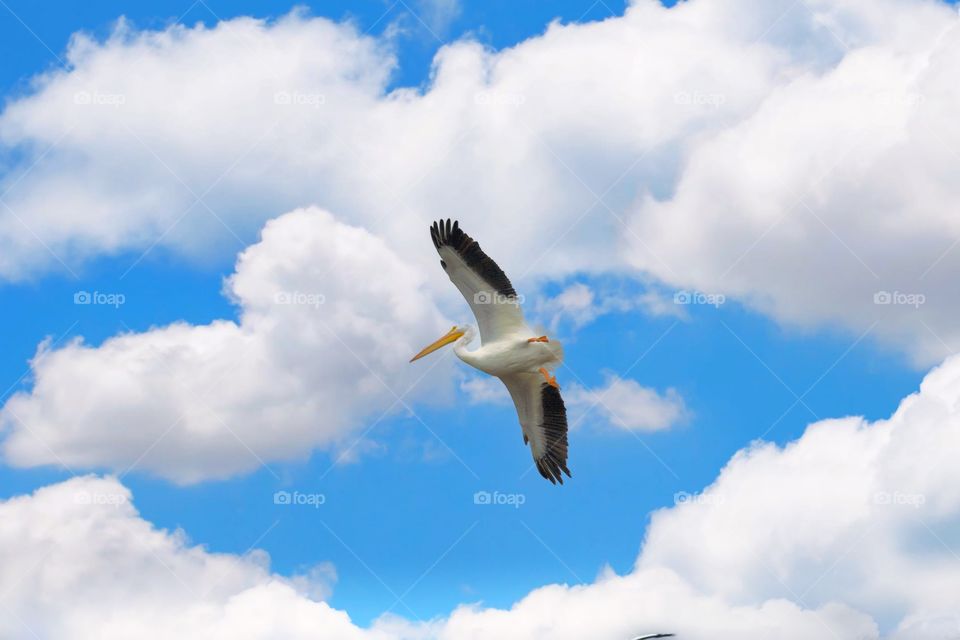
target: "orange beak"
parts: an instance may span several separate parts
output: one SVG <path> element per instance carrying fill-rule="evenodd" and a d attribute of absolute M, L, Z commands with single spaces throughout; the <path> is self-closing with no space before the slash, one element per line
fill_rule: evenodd
<path fill-rule="evenodd" d="M 423 349 L 409 361 L 413 362 L 441 348 L 442 347 L 454 342 L 464 335 L 464 331 L 459 331 L 455 325 L 450 331 L 440 338 Z"/>

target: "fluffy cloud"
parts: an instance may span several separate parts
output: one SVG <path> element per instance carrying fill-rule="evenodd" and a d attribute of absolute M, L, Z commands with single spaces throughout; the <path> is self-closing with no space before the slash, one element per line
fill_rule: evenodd
<path fill-rule="evenodd" d="M 655 512 L 633 572 L 621 577 L 607 572 L 589 586 L 549 585 L 536 590 L 507 611 L 465 605 L 434 625 L 425 636 L 454 639 L 492 637 L 620 638 L 663 629 L 693 640 L 716 638 L 805 638 L 946 640 L 960 634 L 960 612 L 954 594 L 960 575 L 955 551 L 960 543 L 960 472 L 952 457 L 960 445 L 960 358 L 952 358 L 926 376 L 918 392 L 904 399 L 891 418 L 871 423 L 859 418 L 830 419 L 810 425 L 802 437 L 782 448 L 760 442 L 734 455 L 715 482 L 700 493 L 678 495 L 677 505 Z"/>
<path fill-rule="evenodd" d="M 497 258 L 517 280 L 624 265 L 616 250 L 597 251 L 622 233 L 621 222 L 596 201 L 601 194 L 612 209 L 624 215 L 640 181 L 662 183 L 684 140 L 699 131 L 755 109 L 785 60 L 767 46 L 745 47 L 746 35 L 717 29 L 718 15 L 700 8 L 669 11 L 652 2 L 634 5 L 625 17 L 587 25 L 551 25 L 545 34 L 497 54 L 471 41 L 458 41 L 439 50 L 428 90 L 386 90 L 395 63 L 389 43 L 360 35 L 353 27 L 295 13 L 271 23 L 242 17 L 209 28 L 174 26 L 160 32 L 138 31 L 123 22 L 104 43 L 77 34 L 64 56 L 71 69 L 37 76 L 33 91 L 8 104 L 0 117 L 0 143 L 24 156 L 23 170 L 4 177 L 6 207 L 0 213 L 0 273 L 15 278 L 63 260 L 71 264 L 88 255 L 161 245 L 206 257 L 222 238 L 231 243 L 278 213 L 314 202 L 350 222 L 376 230 L 409 258 L 434 267 L 436 259 L 424 250 L 423 230 L 431 219 L 455 213 L 476 238 L 499 238 Z M 679 104 L 677 97 L 706 86 L 729 96 L 721 107 Z"/>
<path fill-rule="evenodd" d="M 0 633 L 24 637 L 26 624 L 42 639 L 147 637 L 222 638 L 314 637 L 463 639 L 498 637 L 510 639 L 597 637 L 615 639 L 666 629 L 688 640 L 836 637 L 840 639 L 945 640 L 960 632 L 960 614 L 955 595 L 960 575 L 955 553 L 960 515 L 960 472 L 952 457 L 960 445 L 960 358 L 953 358 L 927 376 L 917 393 L 905 399 L 891 418 L 871 423 L 859 418 L 828 420 L 811 425 L 801 438 L 783 448 L 761 443 L 737 453 L 710 487 L 654 514 L 634 570 L 622 577 L 606 570 L 592 584 L 548 585 L 535 590 L 507 610 L 465 604 L 444 617 L 417 623 L 395 616 L 382 617 L 366 630 L 353 626 L 346 614 L 306 597 L 302 580 L 271 575 L 262 552 L 241 558 L 189 546 L 182 535 L 157 531 L 134 512 L 128 491 L 114 479 L 78 478 L 0 503 L 0 592 L 7 594 L 0 603 L 17 616 L 0 616 Z"/>
<path fill-rule="evenodd" d="M 377 634 L 363 632 L 352 625 L 346 614 L 305 596 L 304 579 L 287 580 L 269 572 L 267 555 L 258 551 L 244 557 L 213 553 L 189 544 L 182 532 L 159 531 L 138 516 L 128 490 L 115 480 L 85 477 L 41 489 L 31 496 L 22 496 L 0 503 L 0 539 L 3 543 L 0 611 L 0 635 L 7 638 L 78 639 L 164 638 L 213 639 L 296 638 L 316 637 L 316 629 L 324 630 L 324 637 L 376 639 Z"/>
<path fill-rule="evenodd" d="M 551 585 L 534 591 L 507 611 L 465 606 L 457 609 L 446 619 L 427 628 L 396 625 L 402 637 L 426 637 L 444 640 L 477 640 L 494 637 L 510 640 L 530 640 L 547 637 L 569 640 L 586 637 L 615 640 L 668 629 L 677 633 L 678 638 L 701 640 L 716 638 L 767 640 L 772 637 L 796 640 L 821 636 L 832 632 L 843 640 L 877 638 L 876 627 L 869 617 L 842 605 L 832 604 L 816 610 L 806 610 L 785 599 L 772 599 L 756 606 L 732 606 L 717 598 L 696 592 L 669 570 L 650 570 L 619 577 L 609 572 L 590 585 L 581 586 Z"/>
<path fill-rule="evenodd" d="M 440 37 L 450 25 L 460 14 L 462 10 L 460 0 L 420 0 L 414 5 L 420 10 L 420 14 L 414 14 L 416 19 L 423 20 L 430 31 L 431 36 Z"/>
<path fill-rule="evenodd" d="M 575 382 L 563 384 L 563 395 L 568 413 L 568 420 L 572 430 L 587 424 L 598 424 L 619 429 L 651 432 L 670 428 L 689 416 L 689 412 L 680 394 L 672 387 L 662 394 L 654 389 L 640 385 L 637 381 L 608 374 L 605 384 L 596 388 L 587 388 Z M 460 384 L 460 389 L 472 404 L 493 404 L 513 408 L 513 404 L 505 387 L 498 379 L 487 376 L 466 377 Z"/>
<path fill-rule="evenodd" d="M 250 234 L 270 216 L 312 202 L 343 213 L 343 223 L 315 210 L 292 213 L 268 225 L 262 241 L 244 253 L 227 289 L 240 305 L 241 319 L 196 326 L 178 324 L 90 345 L 42 348 L 33 362 L 34 388 L 3 407 L 4 454 L 12 463 L 144 468 L 182 482 L 222 476 L 337 444 L 397 400 L 380 379 L 401 393 L 415 383 L 405 358 L 443 326 L 420 274 L 437 266 L 422 233 L 428 219 L 456 211 L 474 236 L 498 239 L 497 259 L 517 281 L 632 269 L 674 286 L 728 294 L 793 325 L 835 323 L 903 345 L 921 362 L 935 358 L 956 341 L 957 185 L 950 171 L 959 147 L 957 69 L 960 41 L 955 12 L 931 0 L 693 0 L 668 11 L 652 2 L 634 4 L 623 17 L 587 25 L 553 25 L 541 36 L 499 53 L 462 41 L 441 49 L 428 89 L 386 91 L 395 60 L 387 44 L 325 20 L 293 14 L 273 23 L 242 18 L 206 27 L 139 32 L 124 24 L 104 43 L 77 35 L 67 53 L 70 69 L 38 76 L 30 93 L 8 103 L 0 117 L 0 144 L 24 163 L 0 179 L 0 274 L 12 279 L 93 255 L 162 246 L 194 255 L 206 254 L 220 237 Z M 584 586 L 543 586 L 506 611 L 467 605 L 428 625 L 391 618 L 357 630 L 345 615 L 303 596 L 303 582 L 272 576 L 260 559 L 213 555 L 138 519 L 122 486 L 111 480 L 79 479 L 3 503 L 0 528 L 5 635 L 24 635 L 23 620 L 42 637 L 124 637 L 156 630 L 158 637 L 315 637 L 318 628 L 335 637 L 617 637 L 664 628 L 691 638 L 949 638 L 958 634 L 956 555 L 960 492 L 953 454 L 960 444 L 960 362 L 950 359 L 888 420 L 871 424 L 855 417 L 821 422 L 783 449 L 761 443 L 738 454 L 709 489 L 655 515 L 634 571 Z M 203 593 L 185 596 L 164 563 Z M 95 496 L 124 496 L 119 507 L 101 505 Z M 628 380 L 608 384 L 637 397 Z"/>
<path fill-rule="evenodd" d="M 5 194 L 0 213 L 0 273 L 11 279 L 92 255 L 160 245 L 195 255 L 252 232 L 268 217 L 312 202 L 338 212 L 349 223 L 375 228 L 415 265 L 430 264 L 421 233 L 428 220 L 455 212 L 475 236 L 500 239 L 498 258 L 521 283 L 585 272 L 630 271 L 678 287 L 725 293 L 794 326 L 841 325 L 907 348 L 918 362 L 935 362 L 957 343 L 952 275 L 960 265 L 954 204 L 960 194 L 950 172 L 960 140 L 955 114 L 960 101 L 953 77 L 960 53 L 956 11 L 934 0 L 726 0 L 684 2 L 669 10 L 652 1 L 632 4 L 623 16 L 592 24 L 551 25 L 544 34 L 497 53 L 465 40 L 439 50 L 428 88 L 387 90 L 395 62 L 390 42 L 360 35 L 353 27 L 295 13 L 271 23 L 242 17 L 215 25 L 140 32 L 123 23 L 103 43 L 78 34 L 64 55 L 70 67 L 38 76 L 30 93 L 10 102 L 0 116 L 0 144 L 24 162 L 0 181 Z M 874 294 L 888 292 L 894 304 L 874 304 Z"/>
<path fill-rule="evenodd" d="M 471 404 L 482 404 L 486 403 L 512 406 L 512 401 L 506 388 L 500 380 L 494 377 L 477 375 L 466 378 L 460 384 L 461 390 Z"/>
<path fill-rule="evenodd" d="M 0 576 L 1 608 L 10 615 L 0 616 L 0 632 L 3 636 L 56 640 L 67 638 L 112 640 L 128 637 L 249 640 L 273 638 L 305 639 L 320 637 L 365 640 L 412 638 L 538 638 L 547 625 L 557 638 L 625 637 L 652 624 L 675 625 L 678 607 L 685 607 L 691 629 L 743 632 L 743 638 L 764 638 L 757 629 L 778 628 L 784 638 L 807 638 L 823 627 L 820 618 L 845 630 L 868 631 L 873 627 L 868 619 L 841 606 L 829 606 L 818 612 L 806 612 L 787 602 L 772 602 L 761 607 L 737 607 L 729 611 L 720 601 L 695 593 L 668 570 L 656 570 L 619 577 L 609 574 L 584 587 L 549 586 L 535 591 L 509 612 L 471 607 L 460 607 L 447 619 L 415 624 L 395 616 L 383 617 L 367 630 L 356 627 L 345 613 L 309 597 L 304 578 L 287 579 L 269 572 L 269 558 L 262 551 L 243 556 L 213 553 L 188 543 L 183 533 L 158 530 L 138 516 L 127 489 L 111 478 L 80 477 L 0 503 L 0 556 L 5 570 Z"/>
<path fill-rule="evenodd" d="M 361 425 L 371 425 L 386 412 L 402 409 L 417 396 L 419 378 L 426 375 L 439 391 L 451 360 L 438 358 L 428 370 L 409 367 L 409 357 L 447 326 L 423 289 L 419 273 L 394 254 L 382 240 L 361 229 L 342 224 L 320 209 L 297 210 L 268 223 L 259 242 L 242 253 L 225 288 L 241 309 L 239 321 L 220 320 L 200 327 L 182 323 L 114 337 L 95 347 L 78 340 L 55 350 L 43 344 L 31 364 L 34 389 L 13 396 L 0 411 L 0 423 L 7 432 L 1 448 L 7 461 L 16 465 L 60 464 L 72 468 L 111 468 L 122 472 L 133 466 L 183 483 L 226 476 L 255 468 L 265 462 L 303 458 L 315 447 L 351 446 Z"/>
<path fill-rule="evenodd" d="M 601 388 L 588 389 L 574 383 L 564 395 L 570 410 L 570 421 L 573 427 L 590 420 L 591 413 L 599 414 L 611 426 L 622 429 L 648 432 L 668 429 L 687 417 L 688 411 L 679 393 L 671 388 L 662 394 L 631 379 L 624 379 L 614 375 L 608 375 L 606 382 Z"/>
<path fill-rule="evenodd" d="M 583 282 L 576 282 L 567 286 L 555 296 L 539 300 L 535 310 L 538 317 L 549 327 L 551 332 L 557 333 L 563 323 L 569 322 L 574 329 L 579 329 L 603 316 L 614 313 L 623 313 L 639 310 L 654 316 L 671 316 L 683 317 L 682 307 L 675 304 L 659 291 L 652 288 L 642 292 L 630 292 L 623 289 L 617 290 L 596 285 L 592 286 Z"/>
<path fill-rule="evenodd" d="M 777 85 L 750 116 L 702 138 L 690 154 L 670 196 L 645 195 L 637 204 L 630 228 L 638 239 L 631 263 L 671 284 L 733 295 L 790 324 L 840 323 L 910 347 L 918 363 L 937 362 L 957 347 L 956 298 L 949 292 L 960 258 L 954 242 L 960 235 L 955 209 L 960 190 L 945 168 L 955 163 L 960 134 L 955 116 L 960 95 L 951 73 L 960 63 L 960 32 L 956 12 L 935 3 L 814 3 L 819 19 L 850 47 L 836 63 L 792 77 Z M 645 245 L 668 258 L 664 264 L 642 250 Z M 851 31 L 845 24 L 854 19 L 872 21 Z"/>
<path fill-rule="evenodd" d="M 891 418 L 870 424 L 861 418 L 827 420 L 811 425 L 801 439 L 783 448 L 759 443 L 735 455 L 713 485 L 681 506 L 654 515 L 638 568 L 669 566 L 698 588 L 736 602 L 747 602 L 777 591 L 809 604 L 838 600 L 873 614 L 886 629 L 911 615 L 953 622 L 952 637 L 960 631 L 960 612 L 953 587 L 960 578 L 955 553 L 960 512 L 960 472 L 951 457 L 960 445 L 960 359 L 954 357 L 927 375 L 918 393 L 905 399 Z"/>
<path fill-rule="evenodd" d="M 239 321 L 223 320 L 199 326 L 182 323 L 116 336 L 95 347 L 78 339 L 56 349 L 43 342 L 31 363 L 33 389 L 15 394 L 0 410 L 0 427 L 6 435 L 0 444 L 5 460 L 16 466 L 59 465 L 71 470 L 108 468 L 123 474 L 135 468 L 183 483 L 233 476 L 275 461 L 302 459 L 316 449 L 339 449 L 338 460 L 350 460 L 368 447 L 363 438 L 383 417 L 422 398 L 418 390 L 433 387 L 449 394 L 453 387 L 441 378 L 456 379 L 452 358 L 437 358 L 424 368 L 409 367 L 408 356 L 446 327 L 418 272 L 375 235 L 342 223 L 318 208 L 292 212 L 266 224 L 261 241 L 240 254 L 234 274 L 226 281 L 226 292 L 239 306 Z M 591 390 L 572 382 L 564 388 L 572 426 L 600 423 L 627 430 L 652 431 L 670 428 L 688 413 L 678 392 L 669 388 L 663 395 L 632 380 L 610 377 L 604 386 Z M 608 296 L 591 310 L 593 291 L 577 283 L 543 306 L 579 318 L 622 309 L 622 297 Z M 461 377 L 461 390 L 469 402 L 513 405 L 502 383 L 493 377 Z"/>

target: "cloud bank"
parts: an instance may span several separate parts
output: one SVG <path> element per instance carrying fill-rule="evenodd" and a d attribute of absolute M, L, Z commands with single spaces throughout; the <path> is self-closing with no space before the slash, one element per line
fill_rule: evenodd
<path fill-rule="evenodd" d="M 634 570 L 622 576 L 607 570 L 589 585 L 543 585 L 505 611 L 469 603 L 434 621 L 416 622 L 390 615 L 363 629 L 353 625 L 346 614 L 308 597 L 305 582 L 272 575 L 262 551 L 241 558 L 189 545 L 182 533 L 158 531 L 135 512 L 129 491 L 113 478 L 79 477 L 0 504 L 0 558 L 5 568 L 0 581 L 4 607 L 17 615 L 0 616 L 4 636 L 23 637 L 27 626 L 42 639 L 147 637 L 220 638 L 364 638 L 518 639 L 591 637 L 615 639 L 665 629 L 692 640 L 834 637 L 841 639 L 946 640 L 960 631 L 955 594 L 960 572 L 955 553 L 960 512 L 960 474 L 952 456 L 960 444 L 960 358 L 951 359 L 930 373 L 889 419 L 870 423 L 855 417 L 827 420 L 810 425 L 802 437 L 782 448 L 760 442 L 734 455 L 712 486 L 654 514 Z"/>
<path fill-rule="evenodd" d="M 17 466 L 60 465 L 71 469 L 108 468 L 122 473 L 134 467 L 183 483 L 230 476 L 279 460 L 303 459 L 315 448 L 350 450 L 385 414 L 405 409 L 428 387 L 441 398 L 453 390 L 442 381 L 450 375 L 450 359 L 437 359 L 430 368 L 409 368 L 409 355 L 448 326 L 424 289 L 420 273 L 402 260 L 378 236 L 339 222 L 321 209 L 305 209 L 292 212 L 266 224 L 260 241 L 240 254 L 234 274 L 226 281 L 226 293 L 239 305 L 239 321 L 221 320 L 198 326 L 182 323 L 116 336 L 95 347 L 78 340 L 54 350 L 43 344 L 31 363 L 33 389 L 15 395 L 0 409 L 0 422 L 6 434 L 1 446 L 6 461 Z"/>
<path fill-rule="evenodd" d="M 499 238 L 499 261 L 524 284 L 583 272 L 626 274 L 673 287 L 727 294 L 793 327 L 841 326 L 855 336 L 867 333 L 907 351 L 919 364 L 940 361 L 957 343 L 952 275 L 960 266 L 954 205 L 960 195 L 951 171 L 960 138 L 955 116 L 960 100 L 952 72 L 960 61 L 960 22 L 954 9 L 935 0 L 688 1 L 668 10 L 653 1 L 636 2 L 621 16 L 590 24 L 551 24 L 545 33 L 499 52 L 462 39 L 439 49 L 427 88 L 387 90 L 396 62 L 390 42 L 362 35 L 352 26 L 296 12 L 274 21 L 240 18 L 215 25 L 140 31 L 123 21 L 106 41 L 75 35 L 65 54 L 69 67 L 35 77 L 32 90 L 8 103 L 0 116 L 0 145 L 24 160 L 1 179 L 0 274 L 13 279 L 101 254 L 138 253 L 158 246 L 195 256 L 222 253 L 279 213 L 314 203 L 338 214 L 344 222 L 372 229 L 419 269 L 433 264 L 421 237 L 428 220 L 455 213 L 477 238 Z"/>

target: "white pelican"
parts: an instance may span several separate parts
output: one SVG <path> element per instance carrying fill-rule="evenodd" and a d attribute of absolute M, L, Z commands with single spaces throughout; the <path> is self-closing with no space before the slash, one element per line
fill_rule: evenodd
<path fill-rule="evenodd" d="M 490 375 L 500 378 L 510 393 L 517 411 L 525 443 L 529 444 L 538 472 L 554 484 L 563 482 L 562 474 L 571 475 L 567 465 L 568 444 L 566 411 L 555 376 L 549 374 L 563 359 L 562 345 L 543 336 L 536 336 L 523 318 L 517 294 L 507 277 L 497 264 L 482 251 L 478 243 L 460 229 L 458 222 L 449 219 L 432 225 L 430 229 L 432 240 L 440 256 L 441 266 L 469 304 L 479 326 L 481 346 L 473 351 L 467 348 L 476 335 L 475 327 L 467 325 L 457 326 L 413 357 L 412 362 L 448 344 L 454 343 L 454 352 L 465 363 Z"/>

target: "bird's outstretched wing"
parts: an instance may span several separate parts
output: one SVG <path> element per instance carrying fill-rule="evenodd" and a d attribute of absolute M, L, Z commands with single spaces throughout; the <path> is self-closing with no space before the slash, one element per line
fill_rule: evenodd
<path fill-rule="evenodd" d="M 448 220 L 433 223 L 430 229 L 432 239 L 441 259 L 441 266 L 469 304 L 477 321 L 482 343 L 493 341 L 506 334 L 522 331 L 528 331 L 520 309 L 519 298 L 509 279 L 499 266 L 482 251 L 478 243 L 460 229 L 458 222 Z"/>
<path fill-rule="evenodd" d="M 571 477 L 567 464 L 568 451 L 567 420 L 565 405 L 558 389 L 546 383 L 538 373 L 518 373 L 501 376 L 514 402 L 522 428 L 525 443 L 529 444 L 534 461 L 540 474 L 553 483 L 559 482 L 563 484 L 563 473 Z"/>

